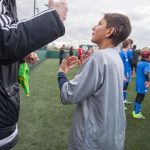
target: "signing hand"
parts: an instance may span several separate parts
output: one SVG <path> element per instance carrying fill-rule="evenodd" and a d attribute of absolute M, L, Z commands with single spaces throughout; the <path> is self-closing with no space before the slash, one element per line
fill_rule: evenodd
<path fill-rule="evenodd" d="M 85 64 L 86 61 L 89 56 L 87 54 L 83 54 L 81 57 L 81 64 Z"/>
<path fill-rule="evenodd" d="M 33 52 L 29 54 L 23 59 L 23 60 L 28 63 L 33 64 L 34 64 L 39 61 L 39 58 L 37 54 Z"/>
<path fill-rule="evenodd" d="M 63 72 L 66 73 L 75 66 L 75 64 L 78 60 L 79 59 L 75 56 L 73 56 L 69 57 L 68 54 L 65 59 L 64 58 L 60 66 L 59 71 L 59 72 Z"/>
<path fill-rule="evenodd" d="M 66 1 L 62 0 L 64 1 L 61 0 L 60 2 L 53 2 L 53 0 L 49 0 L 48 6 L 50 7 L 48 8 L 54 8 L 57 12 L 60 17 L 61 21 L 67 20 L 66 19 L 67 14 L 68 10 L 68 7 Z"/>

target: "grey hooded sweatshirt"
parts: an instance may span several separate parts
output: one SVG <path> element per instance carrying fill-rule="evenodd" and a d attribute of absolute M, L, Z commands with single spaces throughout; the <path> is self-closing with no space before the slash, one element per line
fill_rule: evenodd
<path fill-rule="evenodd" d="M 123 65 L 121 59 L 116 49 L 112 48 L 109 48 L 101 50 L 96 50 L 89 58 L 86 62 L 81 68 L 79 72 L 74 79 L 64 83 L 61 89 L 61 99 L 63 104 L 77 104 L 76 111 L 75 111 L 72 124 L 68 150 L 123 150 L 124 146 L 125 134 L 126 121 L 124 109 L 123 96 L 123 81 L 124 77 L 123 72 L 124 74 Z"/>

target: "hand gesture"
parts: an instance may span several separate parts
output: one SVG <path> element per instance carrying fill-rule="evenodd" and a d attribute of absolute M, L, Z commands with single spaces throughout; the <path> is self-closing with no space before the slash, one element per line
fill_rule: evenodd
<path fill-rule="evenodd" d="M 29 54 L 23 59 L 23 60 L 28 63 L 33 64 L 34 64 L 39 61 L 39 58 L 37 54 L 33 52 Z"/>
<path fill-rule="evenodd" d="M 66 19 L 68 8 L 66 1 L 62 0 L 59 2 L 53 2 L 53 0 L 49 0 L 49 5 L 48 3 L 49 8 L 52 8 L 56 10 L 61 20 L 62 21 L 66 20 Z"/>
<path fill-rule="evenodd" d="M 86 61 L 89 56 L 87 54 L 83 54 L 81 57 L 81 64 L 85 64 Z"/>
<path fill-rule="evenodd" d="M 63 72 L 66 73 L 75 66 L 75 64 L 78 60 L 79 59 L 75 56 L 73 56 L 69 57 L 68 54 L 65 59 L 64 58 L 60 66 L 59 71 L 59 72 Z"/>

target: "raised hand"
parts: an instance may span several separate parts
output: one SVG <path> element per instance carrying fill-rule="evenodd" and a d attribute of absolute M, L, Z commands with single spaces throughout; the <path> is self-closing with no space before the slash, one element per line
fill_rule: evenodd
<path fill-rule="evenodd" d="M 78 60 L 79 59 L 75 56 L 73 56 L 69 57 L 68 54 L 65 59 L 64 58 L 60 66 L 59 71 L 59 72 L 63 72 L 66 73 L 75 66 L 75 64 Z"/>
<path fill-rule="evenodd" d="M 33 52 L 29 54 L 24 58 L 24 61 L 28 63 L 33 64 L 39 61 L 39 58 L 37 54 Z"/>
<path fill-rule="evenodd" d="M 59 14 L 60 18 L 62 21 L 66 20 L 67 12 L 68 12 L 68 8 L 67 4 L 65 0 L 60 0 L 60 2 L 53 2 L 53 0 L 49 0 L 48 6 L 50 7 L 48 8 L 54 8 L 57 12 Z"/>

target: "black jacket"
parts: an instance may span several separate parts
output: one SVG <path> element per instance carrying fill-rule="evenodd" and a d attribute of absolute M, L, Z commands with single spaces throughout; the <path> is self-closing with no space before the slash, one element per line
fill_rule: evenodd
<path fill-rule="evenodd" d="M 19 114 L 19 108 L 20 106 L 19 101 L 19 97 L 18 74 L 18 62 L 28 54 L 35 50 L 56 39 L 64 34 L 65 30 L 64 26 L 55 10 L 50 9 L 41 13 L 37 15 L 31 19 L 18 22 L 16 11 L 16 0 L 0 0 L 0 139 L 3 139 L 2 134 L 5 128 L 15 125 L 18 120 Z"/>

